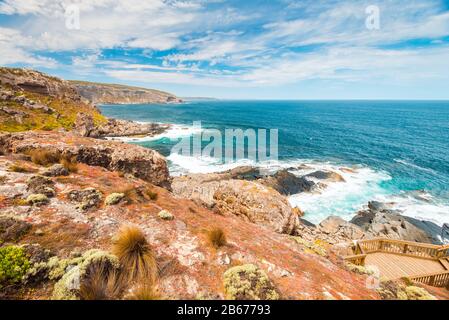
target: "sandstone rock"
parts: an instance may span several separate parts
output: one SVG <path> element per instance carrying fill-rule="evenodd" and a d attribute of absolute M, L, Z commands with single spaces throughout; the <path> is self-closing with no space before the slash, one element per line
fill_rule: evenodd
<path fill-rule="evenodd" d="M 106 141 L 88 138 L 78 137 L 70 133 L 56 132 L 23 132 L 25 133 L 7 134 L 0 134 L 0 146 L 15 153 L 24 153 L 31 150 L 38 149 L 57 151 L 64 155 L 71 157 L 75 157 L 78 162 L 94 166 L 100 166 L 108 169 L 112 171 L 119 171 L 131 174 L 136 177 L 152 183 L 170 189 L 170 183 L 169 174 L 166 160 L 159 153 L 153 150 L 139 146 L 111 141 Z"/>
<path fill-rule="evenodd" d="M 327 218 L 320 223 L 318 227 L 319 230 L 325 233 L 348 239 L 352 240 L 356 240 L 364 238 L 365 234 L 362 229 L 355 225 L 346 221 L 339 217 L 333 216 Z"/>
<path fill-rule="evenodd" d="M 281 233 L 292 234 L 299 222 L 298 217 L 285 198 L 276 191 L 254 182 L 238 180 L 230 180 L 220 182 L 219 187 L 215 192 L 213 196 L 216 209 L 223 214 L 233 214 L 253 223 L 265 226 L 277 232 Z"/>
<path fill-rule="evenodd" d="M 63 176 L 67 176 L 69 175 L 69 171 L 63 165 L 59 164 L 55 164 L 50 167 L 45 169 L 42 173 L 43 176 L 52 177 Z"/>
<path fill-rule="evenodd" d="M 84 211 L 89 209 L 91 208 L 98 207 L 101 201 L 102 196 L 101 192 L 100 192 L 93 188 L 85 188 L 87 189 L 79 190 L 73 190 L 69 192 L 68 197 L 71 201 L 78 202 L 77 208 L 78 208 Z"/>
<path fill-rule="evenodd" d="M 78 113 L 77 117 L 74 124 L 73 131 L 78 134 L 82 136 L 87 137 L 91 135 L 91 133 L 95 128 L 94 120 L 93 120 L 92 116 L 84 113 Z"/>
<path fill-rule="evenodd" d="M 0 216 L 0 244 L 4 242 L 11 242 L 19 240 L 31 229 L 32 225 L 25 221 L 21 220 L 8 216 Z"/>
<path fill-rule="evenodd" d="M 291 208 L 285 197 L 273 189 L 253 181 L 235 180 L 222 180 L 221 174 L 196 174 L 188 176 L 178 177 L 173 179 L 172 184 L 173 193 L 180 197 L 191 199 L 198 203 L 214 209 L 223 214 L 231 214 L 239 216 L 247 221 L 265 226 L 277 232 L 291 234 L 295 229 L 299 222 L 297 212 Z"/>

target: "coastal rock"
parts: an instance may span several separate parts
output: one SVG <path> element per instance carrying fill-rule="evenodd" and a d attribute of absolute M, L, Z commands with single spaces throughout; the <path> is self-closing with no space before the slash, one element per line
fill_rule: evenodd
<path fill-rule="evenodd" d="M 95 125 L 92 116 L 84 113 L 78 113 L 77 117 L 74 124 L 73 131 L 73 132 L 85 137 L 91 136 L 92 131 L 95 129 Z"/>
<path fill-rule="evenodd" d="M 350 222 L 361 227 L 370 237 L 384 237 L 409 241 L 432 243 L 436 240 L 432 235 L 427 233 L 426 230 L 421 229 L 409 222 L 409 218 L 404 217 L 394 210 L 389 209 L 387 204 L 375 202 L 371 202 L 368 207 L 368 209 L 359 211 L 355 217 Z"/>
<path fill-rule="evenodd" d="M 213 208 L 222 214 L 231 214 L 236 215 L 250 222 L 266 226 L 280 233 L 284 233 L 291 234 L 299 223 L 297 213 L 288 203 L 286 198 L 273 189 L 253 181 L 235 180 L 222 180 L 221 174 L 196 174 L 188 176 L 175 177 L 172 182 L 172 189 L 174 194 L 181 197 L 190 199 L 209 208 Z"/>
<path fill-rule="evenodd" d="M 293 210 L 284 197 L 275 190 L 254 182 L 238 180 L 222 181 L 213 195 L 216 207 L 221 214 L 233 214 L 253 223 L 266 226 L 280 233 L 292 234 L 299 222 L 298 217 L 295 210 Z"/>
<path fill-rule="evenodd" d="M 313 190 L 315 183 L 309 180 L 304 177 L 298 177 L 286 170 L 277 171 L 273 176 L 269 176 L 265 178 L 260 179 L 259 182 L 276 190 L 280 193 L 284 195 L 290 195 L 299 193 L 304 192 L 309 192 Z"/>
<path fill-rule="evenodd" d="M 95 104 L 138 104 L 159 103 L 163 104 L 168 103 L 180 103 L 183 101 L 172 94 L 156 90 L 115 84 L 107 84 L 79 81 L 72 81 L 71 83 L 77 90 L 81 96 Z"/>
<path fill-rule="evenodd" d="M 345 182 L 345 179 L 339 174 L 335 172 L 329 171 L 316 171 L 309 174 L 305 175 L 305 177 L 309 177 L 314 178 L 321 180 L 327 180 L 331 182 Z"/>
<path fill-rule="evenodd" d="M 168 125 L 153 123 L 144 124 L 126 120 L 108 119 L 107 122 L 103 123 L 93 129 L 93 126 L 89 132 L 89 136 L 97 138 L 108 137 L 119 137 L 146 136 L 153 136 L 162 133 L 167 130 L 170 126 Z"/>
<path fill-rule="evenodd" d="M 318 227 L 319 230 L 324 233 L 333 235 L 333 236 L 345 239 L 352 240 L 358 240 L 364 238 L 365 234 L 363 230 L 357 226 L 342 219 L 342 218 L 334 216 L 330 216 L 321 222 Z"/>
<path fill-rule="evenodd" d="M 81 137 L 65 132 L 33 132 L 29 132 L 12 134 L 0 134 L 0 148 L 16 153 L 25 153 L 31 150 L 38 149 L 57 151 L 64 155 L 76 158 L 77 162 L 95 166 L 100 166 L 112 171 L 119 171 L 130 174 L 136 177 L 152 183 L 159 186 L 170 188 L 169 174 L 166 160 L 156 151 L 146 148 L 134 145 L 111 141 L 107 141 Z"/>

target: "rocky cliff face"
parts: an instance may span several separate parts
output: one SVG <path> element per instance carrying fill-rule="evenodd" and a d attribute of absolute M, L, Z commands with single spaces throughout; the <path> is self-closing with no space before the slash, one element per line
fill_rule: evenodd
<path fill-rule="evenodd" d="M 63 128 L 69 130 L 73 129 L 78 114 L 81 113 L 88 115 L 91 119 L 94 125 L 99 125 L 107 120 L 94 106 L 81 96 L 69 82 L 32 70 L 9 68 L 0 68 L 0 131 L 24 131 L 32 129 L 36 129 L 51 130 L 59 128 Z"/>
<path fill-rule="evenodd" d="M 76 81 L 70 82 L 74 85 L 80 94 L 82 96 L 95 104 L 137 104 L 158 103 L 162 104 L 169 103 L 179 103 L 183 101 L 174 95 L 166 92 L 150 89 L 113 84 L 107 84 Z"/>

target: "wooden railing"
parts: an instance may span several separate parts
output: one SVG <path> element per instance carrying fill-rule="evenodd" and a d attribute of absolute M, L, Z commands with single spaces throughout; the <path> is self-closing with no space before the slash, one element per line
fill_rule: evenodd
<path fill-rule="evenodd" d="M 438 287 L 447 287 L 449 284 L 449 271 L 445 271 L 447 272 L 443 272 L 430 274 L 415 276 L 409 278 L 410 280 L 428 285 Z"/>
<path fill-rule="evenodd" d="M 364 265 L 366 257 L 369 253 L 384 252 L 424 259 L 435 260 L 437 261 L 443 258 L 449 258 L 449 245 L 442 246 L 424 243 L 382 238 L 378 238 L 374 239 L 357 241 L 352 248 L 354 255 L 343 258 L 347 262 L 358 265 Z M 449 270 L 443 272 L 413 276 L 408 279 L 435 287 L 445 287 L 449 286 Z"/>
<path fill-rule="evenodd" d="M 389 239 L 373 239 L 369 240 L 358 241 L 357 246 L 362 249 L 355 249 L 353 253 L 358 254 L 358 250 L 366 254 L 377 252 L 385 252 L 416 257 L 420 258 L 431 259 L 441 258 L 449 256 L 449 246 L 441 246 L 430 244 L 399 240 Z"/>
<path fill-rule="evenodd" d="M 344 258 L 345 261 L 356 265 L 364 265 L 365 263 L 366 254 L 360 254 L 358 255 L 348 256 Z"/>

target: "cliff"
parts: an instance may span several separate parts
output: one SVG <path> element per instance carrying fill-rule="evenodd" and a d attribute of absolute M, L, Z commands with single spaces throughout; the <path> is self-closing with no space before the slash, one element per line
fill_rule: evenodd
<path fill-rule="evenodd" d="M 183 101 L 174 95 L 166 92 L 150 89 L 114 84 L 95 83 L 91 82 L 77 81 L 70 81 L 76 88 L 80 94 L 82 96 L 95 104 L 142 104 L 157 103 L 161 104 L 170 103 L 179 103 Z"/>
<path fill-rule="evenodd" d="M 81 96 L 73 86 L 68 82 L 61 79 L 44 74 L 40 72 L 26 69 L 0 67 L 0 131 L 6 131 L 13 132 L 30 130 L 34 129 L 49 130 L 61 128 L 70 130 L 74 128 L 78 114 L 87 114 L 92 120 L 93 125 L 99 125 L 107 121 L 105 117 L 100 113 L 98 109 Z"/>

